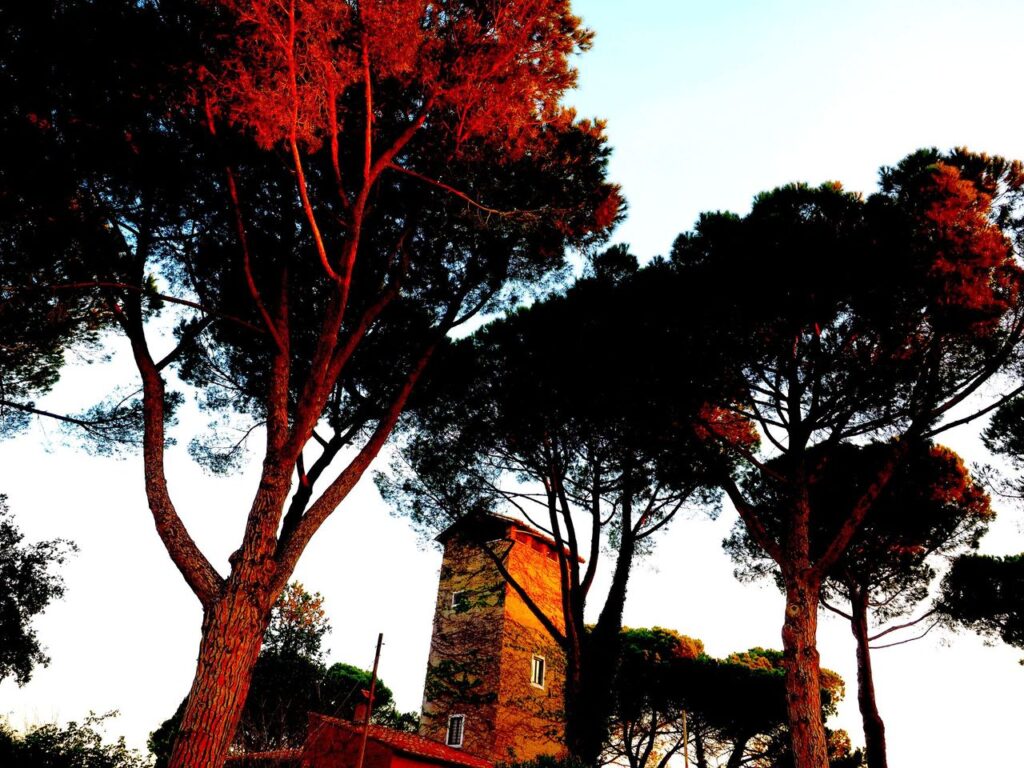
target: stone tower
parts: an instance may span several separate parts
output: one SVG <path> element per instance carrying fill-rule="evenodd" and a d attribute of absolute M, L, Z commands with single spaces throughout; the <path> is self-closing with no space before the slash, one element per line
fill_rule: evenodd
<path fill-rule="evenodd" d="M 444 550 L 424 695 L 420 734 L 493 761 L 527 760 L 543 754 L 564 755 L 564 705 L 565 655 L 516 591 L 504 579 L 494 562 L 478 545 L 483 542 L 500 557 L 504 566 L 561 632 L 562 628 L 559 568 L 554 544 L 547 536 L 514 519 L 490 515 L 460 521 L 438 536 Z"/>

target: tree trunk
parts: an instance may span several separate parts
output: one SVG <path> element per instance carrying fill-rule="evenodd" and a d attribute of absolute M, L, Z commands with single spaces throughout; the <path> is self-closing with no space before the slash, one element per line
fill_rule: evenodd
<path fill-rule="evenodd" d="M 851 627 L 856 640 L 858 691 L 858 702 L 863 722 L 866 755 L 868 768 L 887 768 L 887 761 L 884 723 L 878 712 L 874 688 L 869 646 L 868 627 L 868 594 L 865 589 L 851 589 L 852 622 Z"/>
<path fill-rule="evenodd" d="M 607 638 L 597 638 L 590 636 L 585 639 L 577 683 L 573 691 L 566 690 L 566 745 L 570 753 L 588 766 L 598 766 L 601 751 L 607 737 L 607 723 L 613 706 L 610 693 L 612 689 L 617 666 L 618 642 L 606 643 Z"/>
<path fill-rule="evenodd" d="M 251 679 L 251 674 L 260 650 L 268 615 L 254 600 L 251 590 L 234 582 L 233 588 L 208 611 L 205 617 L 196 673 L 183 716 L 180 728 L 169 759 L 168 768 L 221 768 L 241 717 Z"/>
<path fill-rule="evenodd" d="M 570 753 L 589 766 L 598 765 L 602 748 L 607 738 L 607 724 L 614 705 L 611 693 L 620 658 L 622 620 L 629 578 L 636 549 L 636 543 L 632 517 L 632 498 L 628 480 L 624 478 L 623 482 L 620 543 L 611 585 L 599 618 L 593 629 L 582 637 L 576 691 L 566 691 L 566 744 Z"/>
<path fill-rule="evenodd" d="M 743 764 L 743 759 L 749 738 L 744 736 L 737 739 L 734 744 L 725 768 L 740 768 Z"/>
<path fill-rule="evenodd" d="M 784 652 L 786 703 L 795 768 L 828 768 L 827 738 L 822 720 L 819 659 L 816 643 L 817 615 L 820 585 L 804 572 L 786 574 L 787 601 L 782 636 Z"/>
<path fill-rule="evenodd" d="M 692 732 L 694 743 L 694 748 L 696 768 L 708 768 L 706 752 L 703 738 L 699 729 L 693 729 Z"/>

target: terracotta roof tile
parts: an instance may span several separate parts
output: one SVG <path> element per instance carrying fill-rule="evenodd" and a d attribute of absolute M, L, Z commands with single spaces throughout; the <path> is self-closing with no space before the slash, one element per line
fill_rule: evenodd
<path fill-rule="evenodd" d="M 252 764 L 266 763 L 271 764 L 290 762 L 297 764 L 301 756 L 301 749 L 282 749 L 273 751 L 257 752 L 252 752 L 229 755 L 226 759 L 227 764 L 237 763 Z"/>
<path fill-rule="evenodd" d="M 398 731 L 378 725 L 370 724 L 368 738 L 388 746 L 397 751 L 410 755 L 427 758 L 447 764 L 469 768 L 494 768 L 490 761 L 413 733 Z M 355 733 L 361 733 L 361 726 L 347 721 L 322 715 L 316 715 L 324 721 Z"/>

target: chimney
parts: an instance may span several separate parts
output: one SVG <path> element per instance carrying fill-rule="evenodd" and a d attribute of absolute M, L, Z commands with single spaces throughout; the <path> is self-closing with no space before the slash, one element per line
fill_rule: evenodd
<path fill-rule="evenodd" d="M 368 690 L 362 689 L 359 695 L 360 699 L 355 706 L 353 718 L 353 722 L 358 723 L 364 723 L 368 722 L 368 717 L 370 709 L 370 694 Z"/>

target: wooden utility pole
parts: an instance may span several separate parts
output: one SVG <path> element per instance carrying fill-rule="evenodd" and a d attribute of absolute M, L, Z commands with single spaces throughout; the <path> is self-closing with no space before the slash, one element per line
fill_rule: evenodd
<path fill-rule="evenodd" d="M 373 705 L 378 667 L 382 644 L 383 634 L 379 632 L 371 676 L 369 696 L 364 717 L 360 746 L 356 768 L 363 768 L 368 735 L 369 723 Z"/>

